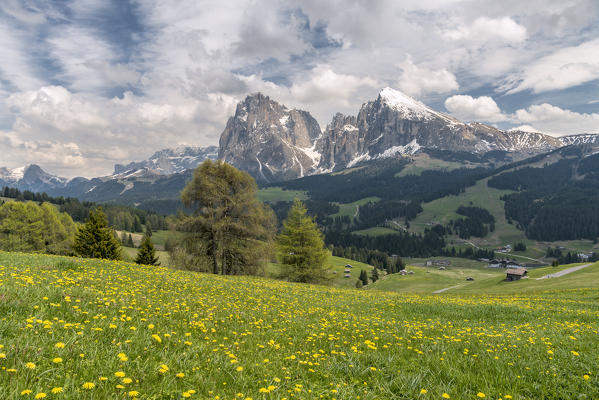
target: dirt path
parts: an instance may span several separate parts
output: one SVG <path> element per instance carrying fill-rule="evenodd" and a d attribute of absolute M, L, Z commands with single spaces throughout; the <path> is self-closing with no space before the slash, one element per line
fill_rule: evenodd
<path fill-rule="evenodd" d="M 359 205 L 356 205 L 356 209 L 355 213 L 353 217 L 356 218 L 358 216 L 359 212 Z"/>
<path fill-rule="evenodd" d="M 433 292 L 433 294 L 437 294 L 442 293 L 451 289 L 453 289 L 462 286 L 462 284 L 458 284 L 460 285 L 457 285 L 441 289 Z"/>
<path fill-rule="evenodd" d="M 555 273 L 546 275 L 539 278 L 536 278 L 536 280 L 540 280 L 544 279 L 555 278 L 560 277 L 579 270 L 587 267 L 594 264 L 590 263 L 588 264 L 582 265 L 568 268 Z"/>

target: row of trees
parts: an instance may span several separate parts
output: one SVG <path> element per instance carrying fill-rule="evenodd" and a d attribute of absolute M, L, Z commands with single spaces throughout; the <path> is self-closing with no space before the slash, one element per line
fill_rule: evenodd
<path fill-rule="evenodd" d="M 73 254 L 73 245 L 77 228 L 71 217 L 67 214 L 58 212 L 55 206 L 48 203 L 38 204 L 34 202 L 23 202 L 11 201 L 0 205 L 0 249 L 8 251 L 39 252 L 54 254 L 69 255 Z"/>
<path fill-rule="evenodd" d="M 123 205 L 106 204 L 102 206 L 109 223 L 114 229 L 132 232 L 143 232 L 143 228 L 149 226 L 155 230 L 159 230 L 168 229 L 168 224 L 165 216 L 155 213 Z M 58 206 L 59 212 L 65 212 L 70 215 L 73 220 L 77 222 L 83 222 L 88 218 L 91 211 L 99 206 L 93 202 L 81 201 L 76 198 L 53 197 L 49 196 L 45 193 L 35 193 L 27 190 L 21 191 L 16 188 L 5 187 L 0 190 L 2 197 L 14 199 L 18 201 L 32 201 L 40 204 L 45 202 Z"/>

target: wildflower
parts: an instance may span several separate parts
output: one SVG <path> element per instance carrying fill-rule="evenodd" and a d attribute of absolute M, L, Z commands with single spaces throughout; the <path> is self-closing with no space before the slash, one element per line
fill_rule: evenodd
<path fill-rule="evenodd" d="M 426 394 L 427 392 L 427 390 L 425 389 L 421 389 L 420 392 L 420 394 Z"/>
<path fill-rule="evenodd" d="M 6 354 L 4 353 L 0 353 L 0 359 L 5 359 L 6 358 Z"/>
<path fill-rule="evenodd" d="M 237 372 L 239 372 L 243 371 L 244 368 L 242 366 L 238 366 L 236 369 Z"/>
<path fill-rule="evenodd" d="M 126 374 L 122 371 L 118 371 L 114 373 L 115 377 L 120 378 L 125 377 Z"/>
<path fill-rule="evenodd" d="M 28 395 L 32 393 L 32 391 L 28 389 L 24 390 L 21 393 L 22 396 Z"/>
<path fill-rule="evenodd" d="M 120 359 L 120 361 L 124 362 L 128 361 L 128 357 L 123 353 L 120 353 L 116 356 Z"/>
<path fill-rule="evenodd" d="M 46 397 L 47 396 L 46 393 L 41 392 L 35 395 L 35 399 L 42 399 Z"/>
<path fill-rule="evenodd" d="M 129 391 L 128 394 L 129 397 L 135 397 L 139 396 L 139 392 L 137 391 Z"/>
<path fill-rule="evenodd" d="M 55 363 L 62 363 L 63 359 L 59 357 L 57 357 L 52 360 L 54 364 Z"/>
<path fill-rule="evenodd" d="M 584 375 L 583 376 L 584 380 L 589 380 L 590 378 L 590 376 L 586 374 Z"/>
<path fill-rule="evenodd" d="M 53 387 L 55 388 L 51 389 L 51 393 L 54 394 L 58 394 L 63 392 L 63 388 L 61 387 Z"/>
<path fill-rule="evenodd" d="M 450 395 L 446 393 L 443 393 L 442 396 L 443 398 L 448 399 L 450 398 Z"/>
<path fill-rule="evenodd" d="M 191 397 L 191 393 L 187 392 L 183 392 L 182 395 L 184 398 L 188 398 Z"/>
<path fill-rule="evenodd" d="M 156 334 L 154 334 L 153 333 L 152 338 L 159 343 L 163 342 L 162 341 L 162 340 L 160 336 Z"/>
<path fill-rule="evenodd" d="M 123 378 L 122 381 L 122 383 L 127 384 L 128 384 L 132 383 L 132 379 L 130 378 Z"/>
<path fill-rule="evenodd" d="M 57 342 L 54 346 L 55 348 L 60 349 L 64 348 L 65 346 L 66 345 L 62 342 Z"/>
<path fill-rule="evenodd" d="M 180 372 L 181 373 L 177 373 L 176 376 L 178 378 L 182 378 L 186 375 L 184 373 Z"/>
<path fill-rule="evenodd" d="M 155 326 L 153 324 L 149 324 L 148 327 L 149 330 L 154 329 Z"/>
<path fill-rule="evenodd" d="M 27 362 L 25 365 L 26 368 L 30 369 L 34 369 L 36 368 L 36 364 L 32 362 Z"/>
<path fill-rule="evenodd" d="M 94 388 L 95 388 L 95 384 L 91 382 L 86 382 L 82 385 L 83 389 L 90 390 Z"/>
<path fill-rule="evenodd" d="M 100 379 L 98 380 L 103 382 L 109 379 L 106 377 L 102 376 L 99 378 Z"/>
<path fill-rule="evenodd" d="M 477 397 L 481 398 L 485 398 L 486 396 L 484 393 L 480 392 L 479 392 L 477 393 Z"/>
<path fill-rule="evenodd" d="M 575 356 L 579 356 L 579 353 L 575 351 L 571 351 L 571 354 Z"/>

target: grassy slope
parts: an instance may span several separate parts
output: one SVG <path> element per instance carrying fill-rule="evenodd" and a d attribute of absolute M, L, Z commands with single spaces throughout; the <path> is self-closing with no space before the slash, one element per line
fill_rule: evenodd
<path fill-rule="evenodd" d="M 324 284 L 336 287 L 344 287 L 351 288 L 355 287 L 356 282 L 362 269 L 367 270 L 369 277 L 373 268 L 372 266 L 357 261 L 335 256 L 329 255 L 326 266 L 331 272 L 329 281 Z M 269 263 L 266 273 L 268 277 L 275 278 L 280 275 L 281 267 L 278 263 Z M 345 265 L 348 264 L 352 265 L 351 272 L 350 271 L 351 278 L 345 278 L 344 275 Z"/>
<path fill-rule="evenodd" d="M 273 203 L 281 201 L 287 201 L 285 202 L 293 201 L 296 197 L 302 200 L 308 199 L 308 195 L 305 191 L 285 190 L 279 187 L 270 187 L 266 188 L 263 188 L 258 191 L 258 199 L 263 202 L 269 202 Z"/>
<path fill-rule="evenodd" d="M 0 252 L 0 353 L 0 399 L 31 398 L 42 392 L 49 398 L 167 398 L 230 399 L 237 398 L 272 399 L 291 398 L 362 399 L 439 399 L 444 392 L 454 399 L 476 399 L 479 392 L 487 398 L 544 399 L 599 398 L 599 372 L 596 353 L 599 310 L 596 300 L 599 290 L 549 292 L 530 295 L 422 295 L 328 288 L 247 277 L 224 277 L 98 260 L 83 260 Z M 599 282 L 597 267 L 577 280 Z M 51 388 L 63 388 L 59 397 L 49 393 Z M 131 383 L 114 375 L 121 370 Z M 32 370 L 24 363 L 35 363 Z M 31 395 L 19 395 L 29 389 Z"/>
<path fill-rule="evenodd" d="M 380 198 L 372 196 L 374 197 L 368 197 L 349 203 L 334 203 L 339 205 L 339 212 L 331 215 L 331 217 L 346 216 L 353 217 L 355 216 L 359 206 L 363 205 L 369 202 L 375 202 L 373 203 L 379 202 Z"/>
<path fill-rule="evenodd" d="M 422 172 L 426 170 L 441 170 L 450 171 L 456 169 L 467 167 L 470 165 L 466 162 L 461 163 L 446 161 L 438 159 L 432 158 L 426 153 L 422 153 L 412 157 L 412 162 L 394 176 L 401 177 L 409 175 L 421 175 Z"/>

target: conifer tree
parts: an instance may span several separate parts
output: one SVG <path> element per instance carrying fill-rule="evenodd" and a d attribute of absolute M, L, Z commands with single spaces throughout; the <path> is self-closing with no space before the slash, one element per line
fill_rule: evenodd
<path fill-rule="evenodd" d="M 362 282 L 365 287 L 368 283 L 368 279 L 367 272 L 365 270 L 361 270 L 359 278 Z"/>
<path fill-rule="evenodd" d="M 308 216 L 306 208 L 299 199 L 295 199 L 284 224 L 283 229 L 277 240 L 277 256 L 279 261 L 283 266 L 283 275 L 291 281 L 302 282 L 317 282 L 323 280 L 326 276 L 325 262 L 328 256 L 328 252 L 324 248 L 323 236 L 312 217 Z"/>
<path fill-rule="evenodd" d="M 145 236 L 150 237 L 152 236 L 152 227 L 149 221 L 146 221 L 145 228 L 146 226 L 145 232 Z"/>
<path fill-rule="evenodd" d="M 261 203 L 256 197 L 257 187 L 254 179 L 247 173 L 239 170 L 225 162 L 206 160 L 194 171 L 193 177 L 181 193 L 181 199 L 184 205 L 195 212 L 190 216 L 180 215 L 177 229 L 186 233 L 178 245 L 171 253 L 174 264 L 182 268 L 228 275 L 246 274 L 251 275 L 258 275 L 263 273 L 266 263 L 270 258 L 276 223 L 275 217 L 270 207 Z"/>
<path fill-rule="evenodd" d="M 378 270 L 375 266 L 372 272 L 371 278 L 373 283 L 375 282 L 379 279 L 379 275 Z"/>
<path fill-rule="evenodd" d="M 160 265 L 159 258 L 155 254 L 155 249 L 150 237 L 144 236 L 139 248 L 137 255 L 134 262 L 138 264 L 151 265 Z"/>
<path fill-rule="evenodd" d="M 135 246 L 135 245 L 133 241 L 132 235 L 130 234 L 129 233 L 126 246 L 129 247 L 134 248 Z"/>
<path fill-rule="evenodd" d="M 122 245 L 126 245 L 127 243 L 127 236 L 126 232 L 123 231 L 121 234 L 120 240 Z"/>
<path fill-rule="evenodd" d="M 75 243 L 73 247 L 76 253 L 83 257 L 90 258 L 117 259 L 121 259 L 120 245 L 113 235 L 112 230 L 108 225 L 106 217 L 101 208 L 90 211 L 89 216 L 84 225 L 79 228 L 75 239 Z"/>

